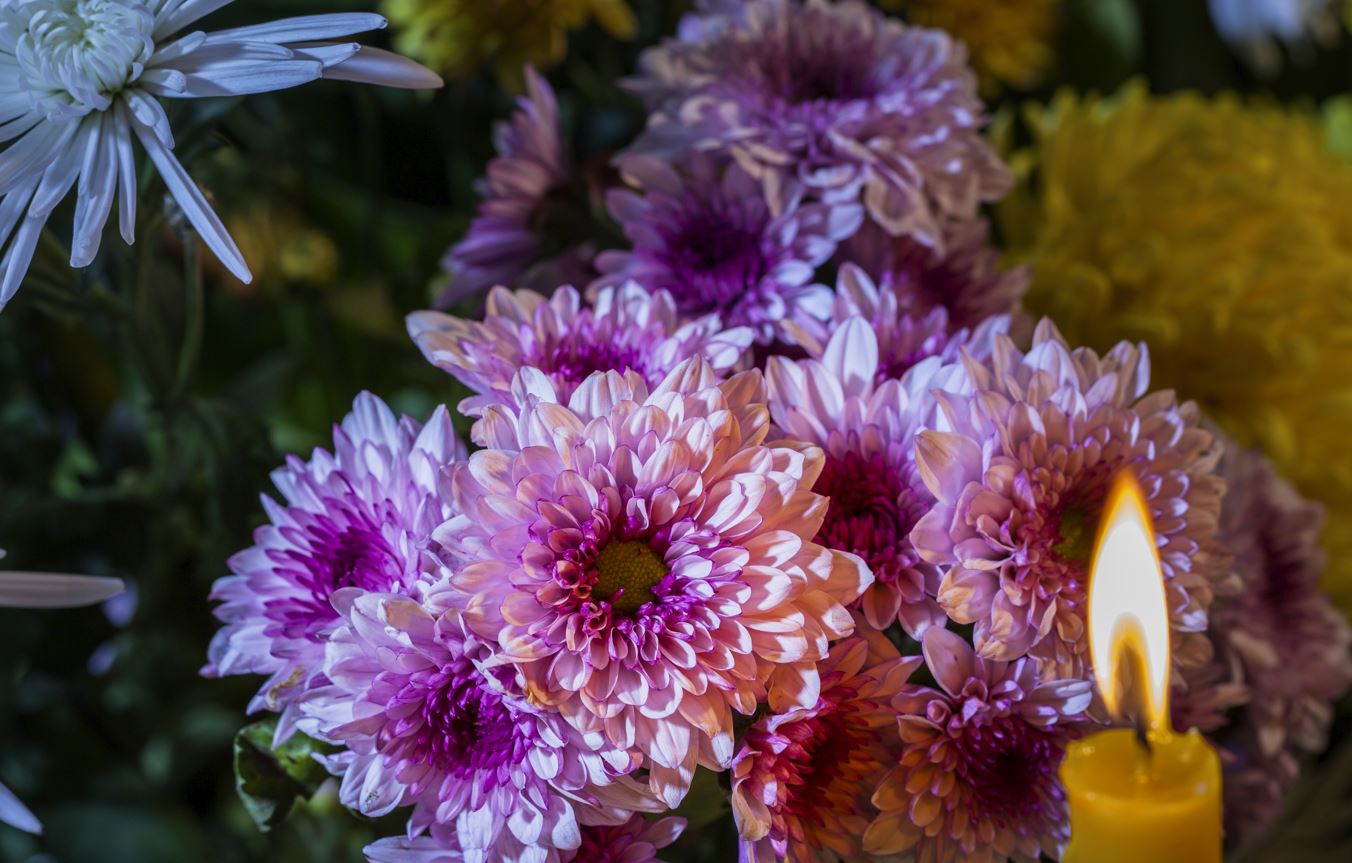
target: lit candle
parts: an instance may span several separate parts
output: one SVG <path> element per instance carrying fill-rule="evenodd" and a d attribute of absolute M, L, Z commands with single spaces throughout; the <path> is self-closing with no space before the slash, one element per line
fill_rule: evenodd
<path fill-rule="evenodd" d="M 1142 492 L 1133 477 L 1125 471 L 1114 483 L 1105 508 L 1090 577 L 1088 610 L 1091 657 L 1104 703 L 1113 718 L 1122 719 L 1130 702 L 1138 727 L 1109 730 L 1070 745 L 1061 772 L 1070 805 L 1071 837 L 1063 863 L 1218 863 L 1221 859 L 1221 776 L 1218 755 L 1196 730 L 1175 736 L 1169 724 L 1168 699 L 1170 659 L 1168 614 L 1163 578 L 1150 517 Z"/>

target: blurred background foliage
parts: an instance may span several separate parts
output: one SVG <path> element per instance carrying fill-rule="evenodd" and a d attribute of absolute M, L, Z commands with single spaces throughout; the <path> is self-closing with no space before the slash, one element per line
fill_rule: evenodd
<path fill-rule="evenodd" d="M 0 827 L 0 860 L 51 863 L 180 863 L 184 861 L 360 861 L 363 842 L 399 826 L 362 823 L 343 813 L 326 789 L 269 832 L 260 832 L 234 790 L 232 743 L 257 680 L 206 681 L 197 675 L 215 624 L 206 598 L 211 584 L 263 517 L 257 498 L 282 457 L 323 444 L 359 389 L 371 389 L 414 417 L 461 396 L 449 379 L 426 364 L 404 335 L 402 315 L 427 305 L 440 287 L 438 260 L 473 215 L 473 183 L 492 153 L 490 126 L 511 112 L 513 75 L 498 79 L 490 50 L 437 94 L 384 91 L 323 82 L 272 96 L 175 104 L 180 156 L 217 204 L 257 274 L 246 287 L 208 263 L 165 206 L 144 206 L 134 248 L 108 241 L 96 267 L 72 274 L 65 262 L 60 211 L 25 287 L 0 318 L 0 539 L 8 567 L 116 575 L 132 589 L 103 608 L 40 613 L 0 609 L 0 779 L 29 804 L 48 828 L 41 838 Z M 1103 90 L 1142 75 L 1155 91 L 1232 89 L 1317 105 L 1344 92 L 1352 62 L 1352 38 L 1310 52 L 1274 77 L 1258 79 L 1215 34 L 1203 0 L 1068 0 L 1029 4 L 1053 9 L 1054 52 L 1043 79 L 1023 90 L 994 87 L 996 101 L 1012 106 L 1064 86 Z M 673 31 L 683 3 L 634 0 L 634 39 L 585 15 L 550 72 L 582 174 L 602 186 L 611 154 L 638 130 L 643 112 L 617 85 L 644 46 Z M 367 9 L 369 0 L 257 0 L 228 7 L 209 23 L 219 27 L 311 12 Z M 680 844 L 707 859 L 732 860 L 731 837 L 705 826 L 718 812 L 690 812 L 692 827 Z M 142 201 L 161 203 L 164 189 L 146 173 Z M 1342 145 L 1352 144 L 1352 108 L 1339 113 Z M 906 0 L 882 4 L 905 15 Z M 705 807 L 720 795 L 693 794 Z"/>

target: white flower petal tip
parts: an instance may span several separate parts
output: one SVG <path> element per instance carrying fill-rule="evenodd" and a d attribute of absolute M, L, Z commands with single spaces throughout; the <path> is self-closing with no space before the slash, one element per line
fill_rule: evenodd
<path fill-rule="evenodd" d="M 324 70 L 323 77 L 327 79 L 370 84 L 401 89 L 441 89 L 444 85 L 443 79 L 433 71 L 409 59 L 394 53 L 362 45 L 357 53 L 350 58 Z"/>
<path fill-rule="evenodd" d="M 233 240 L 173 154 L 173 133 L 160 100 L 244 95 L 288 89 L 325 77 L 400 88 L 429 89 L 444 85 L 435 73 L 397 55 L 362 46 L 346 37 L 387 27 L 387 19 L 371 13 L 341 13 L 300 16 L 213 32 L 185 29 L 233 0 L 24 0 L 20 3 L 0 2 L 0 79 L 4 79 L 0 129 L 0 310 L 19 291 L 48 218 L 73 188 L 77 199 L 71 254 L 71 267 L 89 266 L 96 257 L 104 228 L 115 205 L 122 239 L 132 245 L 138 192 L 132 140 L 140 139 L 175 200 L 225 268 L 247 285 L 253 279 Z"/>
<path fill-rule="evenodd" d="M 17 572 L 0 572 L 0 607 L 39 609 L 74 608 L 96 604 L 124 592 L 125 584 L 117 578 L 49 573 Z"/>
<path fill-rule="evenodd" d="M 43 831 L 42 825 L 29 809 L 4 785 L 0 783 L 0 823 L 7 824 L 17 829 L 36 835 L 41 835 Z"/>

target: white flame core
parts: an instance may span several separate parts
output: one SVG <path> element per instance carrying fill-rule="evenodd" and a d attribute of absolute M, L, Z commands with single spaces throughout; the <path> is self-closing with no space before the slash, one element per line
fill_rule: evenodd
<path fill-rule="evenodd" d="M 1142 491 L 1133 476 L 1125 472 L 1115 480 L 1106 505 L 1091 570 L 1088 605 L 1090 652 L 1100 691 L 1109 710 L 1117 718 L 1125 713 L 1120 700 L 1122 676 L 1131 675 L 1143 701 L 1143 715 L 1154 730 L 1167 730 L 1170 663 L 1169 621 L 1164 581 L 1151 520 Z M 1134 657 L 1143 664 L 1144 681 L 1137 669 L 1123 668 Z"/>

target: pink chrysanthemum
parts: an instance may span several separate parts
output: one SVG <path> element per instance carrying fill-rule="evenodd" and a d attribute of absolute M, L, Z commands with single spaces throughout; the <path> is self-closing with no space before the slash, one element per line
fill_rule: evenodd
<path fill-rule="evenodd" d="M 768 415 L 760 372 L 744 372 L 720 384 L 709 363 L 697 357 L 681 365 L 650 393 L 641 378 L 612 372 L 590 376 L 565 405 L 530 399 L 520 412 L 488 407 L 475 434 L 486 446 L 453 473 L 454 500 L 465 509 L 434 535 L 448 561 L 455 561 L 454 586 L 462 592 L 467 622 L 484 638 L 497 640 L 503 659 L 520 666 L 533 699 L 556 707 L 582 727 L 600 719 L 611 742 L 646 756 L 653 788 L 674 807 L 687 790 L 696 763 L 726 769 L 733 756 L 732 710 L 749 716 L 766 697 L 776 709 L 817 702 L 816 663 L 827 656 L 829 642 L 850 634 L 854 623 L 844 606 L 857 598 L 872 578 L 859 558 L 825 549 L 813 542 L 825 514 L 826 499 L 809 491 L 823 464 L 820 449 L 767 445 Z"/>
<path fill-rule="evenodd" d="M 634 283 L 598 290 L 592 309 L 584 307 L 576 290 L 566 285 L 547 298 L 531 291 L 494 288 L 489 295 L 483 321 L 465 320 L 435 311 L 415 312 L 408 317 L 408 331 L 430 361 L 455 377 L 480 395 L 463 400 L 459 410 L 475 417 L 489 404 L 515 404 L 512 382 L 523 365 L 541 370 L 553 385 L 554 400 L 565 404 L 579 384 L 595 371 L 635 372 L 653 386 L 681 362 L 693 356 L 704 356 L 718 373 L 725 374 L 737 363 L 751 343 L 753 332 L 744 326 L 724 330 L 717 315 L 707 315 L 683 324 L 670 295 L 661 290 L 651 295 Z"/>
<path fill-rule="evenodd" d="M 580 847 L 580 821 L 613 822 L 627 817 L 629 811 L 653 807 L 640 786 L 625 777 L 637 764 L 629 755 L 605 745 L 603 734 L 580 732 L 554 713 L 536 707 L 524 696 L 516 669 L 485 664 L 491 656 L 485 645 L 467 631 L 455 610 L 436 616 L 412 598 L 344 588 L 333 596 L 333 603 L 346 625 L 334 632 L 328 644 L 323 670 L 328 682 L 309 691 L 301 700 L 303 731 L 347 747 L 324 760 L 328 768 L 342 777 L 339 795 L 344 804 L 370 817 L 381 816 L 401 806 L 413 805 L 408 835 L 414 838 L 433 824 L 455 825 L 455 839 L 466 858 L 521 863 L 544 859 L 547 848 L 568 851 Z"/>
<path fill-rule="evenodd" d="M 1024 266 L 1005 270 L 1000 267 L 999 253 L 989 242 L 989 225 L 979 218 L 948 223 L 943 228 L 942 254 L 907 236 L 893 237 L 873 224 L 867 225 L 842 245 L 838 256 L 840 260 L 852 262 L 874 277 L 884 290 L 889 290 L 896 295 L 898 308 L 920 317 L 937 308 L 946 309 L 950 324 L 955 328 L 974 328 L 991 317 L 1017 314 L 1029 282 L 1029 272 Z"/>
<path fill-rule="evenodd" d="M 878 285 L 858 264 L 846 263 L 840 267 L 830 318 L 815 333 L 790 324 L 790 332 L 810 357 L 821 358 L 825 350 L 824 337 L 835 331 L 852 317 L 861 317 L 871 325 L 877 345 L 878 362 L 875 380 L 901 379 L 909 369 L 930 357 L 937 357 L 946 363 L 958 361 L 964 349 L 976 359 L 984 360 L 992 354 L 995 335 L 1009 332 L 1011 321 L 1009 315 L 997 315 L 983 319 L 971 329 L 954 327 L 947 309 L 940 305 L 924 308 L 907 297 L 905 286 L 893 279 Z"/>
<path fill-rule="evenodd" d="M 1119 470 L 1132 470 L 1145 490 L 1157 534 L 1173 627 L 1183 633 L 1205 631 L 1214 581 L 1225 573 L 1213 553 L 1223 482 L 1214 474 L 1218 450 L 1211 434 L 1198 426 L 1198 411 L 1193 403 L 1178 404 L 1170 391 L 1147 394 L 1149 370 L 1146 349 L 1123 343 L 1101 358 L 1088 349 L 1070 350 L 1049 320 L 1036 328 L 1032 347 L 1025 355 L 1006 336 L 998 336 L 990 363 L 964 362 L 977 390 L 971 397 L 938 394 L 950 431 L 925 431 L 918 436 L 917 461 L 924 481 L 939 503 L 920 521 L 911 537 L 922 558 L 947 570 L 936 599 L 958 623 L 973 624 L 976 648 L 985 658 L 1009 660 L 1030 652 L 1046 661 L 1048 675 L 1080 678 L 1088 673 L 1085 604 L 1088 569 L 1099 516 L 1110 482 Z"/>
<path fill-rule="evenodd" d="M 742 841 L 740 860 L 744 863 L 830 863 L 862 857 L 860 838 L 877 812 L 869 801 L 873 790 L 897 758 L 898 747 L 891 729 L 897 718 L 889 703 L 922 660 L 918 657 L 901 658 L 892 643 L 881 633 L 860 627 L 861 635 L 836 643 L 819 669 L 822 690 L 816 704 L 766 716 L 748 730 L 732 766 L 732 803 Z"/>
<path fill-rule="evenodd" d="M 413 837 L 393 837 L 382 840 L 364 849 L 369 863 L 498 863 L 514 855 L 524 863 L 664 863 L 656 854 L 676 840 L 685 827 L 684 819 L 672 817 L 650 820 L 637 813 L 622 824 L 584 826 L 580 828 L 581 842 L 577 849 L 561 851 L 551 848 L 537 847 L 522 855 L 519 850 L 492 849 L 486 856 L 464 852 L 453 825 L 432 824 L 428 835 Z"/>
<path fill-rule="evenodd" d="M 772 420 L 786 438 L 819 446 L 825 451 L 825 463 L 813 489 L 831 502 L 815 541 L 827 547 L 858 554 L 869 566 L 875 578 L 858 603 L 869 625 L 882 630 L 898 619 L 908 634 L 918 638 L 930 625 L 943 625 L 947 618 L 933 598 L 940 585 L 940 569 L 920 559 L 910 540 L 911 531 L 935 502 L 919 475 L 914 458 L 917 431 L 932 426 L 938 408 L 931 391 L 942 388 L 964 389 L 967 379 L 962 367 L 931 358 L 909 369 L 900 380 L 885 376 L 887 363 L 880 360 L 876 331 L 861 317 L 851 317 L 835 330 L 818 359 L 796 361 L 770 356 L 766 372 Z"/>
<path fill-rule="evenodd" d="M 809 327 L 827 315 L 832 297 L 829 288 L 814 281 L 816 270 L 833 256 L 838 242 L 858 231 L 864 213 L 857 204 L 805 204 L 792 195 L 773 213 L 757 182 L 736 165 L 704 157 L 693 159 L 684 173 L 652 157 L 628 157 L 619 167 L 632 189 L 613 189 L 607 197 L 609 208 L 631 242 L 632 249 L 601 253 L 596 263 L 603 275 L 596 285 L 616 285 L 632 279 L 650 291 L 667 290 L 686 319 L 717 313 L 729 325 L 752 326 L 761 345 L 784 338 L 786 321 Z"/>
<path fill-rule="evenodd" d="M 862 201 L 872 220 L 893 235 L 907 235 L 941 251 L 947 221 L 974 218 L 981 202 L 996 200 L 1009 188 L 1009 174 L 980 133 L 986 116 L 964 48 L 941 31 L 908 27 L 857 0 L 750 0 L 744 4 L 708 3 L 705 13 L 683 21 L 680 36 L 644 52 L 640 76 L 628 83 L 652 109 L 648 129 L 634 146 L 636 152 L 671 154 L 716 151 L 727 153 L 762 183 L 776 213 L 783 201 L 803 191 L 814 201 Z"/>
<path fill-rule="evenodd" d="M 437 488 L 443 467 L 465 456 L 445 408 L 439 408 L 425 426 L 395 416 L 379 398 L 364 392 L 355 401 L 353 411 L 334 431 L 334 454 L 317 449 L 308 463 L 292 456 L 272 477 L 285 502 L 262 498 L 270 523 L 255 531 L 255 545 L 229 559 L 231 575 L 216 581 L 211 598 L 222 603 L 214 613 L 226 624 L 211 641 L 205 675 L 264 674 L 271 675 L 250 704 L 250 710 L 283 710 L 278 737 L 287 737 L 297 716 L 294 703 L 322 667 L 325 640 L 340 620 L 329 601 L 334 591 L 346 587 L 411 594 L 424 571 L 435 572 L 438 565 L 424 554 L 425 543 L 434 528 L 452 515 L 448 497 Z"/>
<path fill-rule="evenodd" d="M 531 67 L 525 69 L 526 94 L 518 100 L 518 109 L 510 121 L 495 127 L 495 143 L 499 156 L 490 162 L 480 188 L 483 200 L 465 236 L 448 251 L 441 265 L 451 274 L 451 282 L 438 304 L 444 307 L 457 300 L 480 293 L 498 284 L 515 284 L 528 267 L 539 260 L 543 246 L 537 224 L 543 221 L 551 197 L 567 189 L 572 180 L 572 169 L 562 138 L 556 97 L 549 83 Z"/>
<path fill-rule="evenodd" d="M 1091 683 L 1081 680 L 1041 680 L 1036 661 L 1027 657 L 1010 664 L 980 658 L 961 636 L 934 627 L 922 639 L 925 662 L 941 689 L 907 685 L 891 704 L 898 715 L 903 754 L 872 797 L 881 813 L 864 834 L 864 848 L 874 854 L 912 853 L 917 863 L 993 863 L 1011 858 L 1026 863 L 1037 863 L 1043 853 L 1057 858 L 1069 834 L 1064 794 L 1057 775 L 1067 742 L 1077 736 L 1092 698 Z"/>

